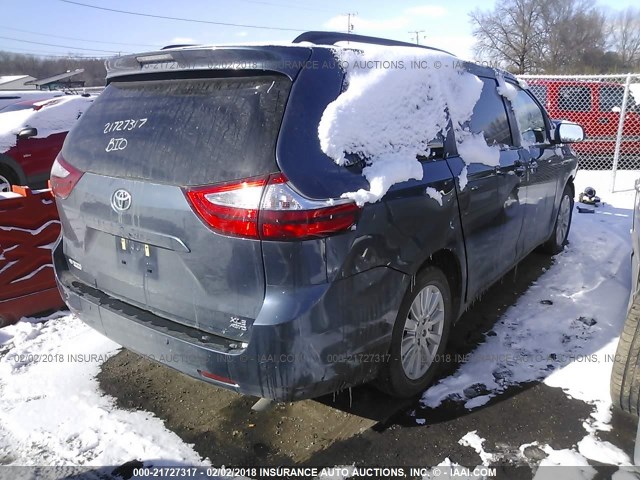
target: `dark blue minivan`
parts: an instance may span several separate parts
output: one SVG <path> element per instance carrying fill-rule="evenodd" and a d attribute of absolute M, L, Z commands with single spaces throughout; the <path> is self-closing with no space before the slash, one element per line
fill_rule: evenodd
<path fill-rule="evenodd" d="M 582 129 L 574 124 L 551 122 L 538 101 L 509 74 L 466 62 L 463 66 L 484 83 L 468 127 L 483 134 L 488 145 L 500 145 L 499 166 L 468 162 L 458 152 L 454 129 L 448 128 L 440 142 L 419 158 L 424 178 L 395 184 L 380 201 L 359 206 L 341 195 L 369 187 L 363 173 L 367 158 L 338 165 L 321 150 L 317 129 L 324 111 L 348 87 L 342 65 L 334 61 L 338 43 L 347 39 L 361 44 L 408 45 L 383 39 L 311 31 L 287 46 L 190 46 L 109 59 L 107 87 L 70 133 L 53 167 L 51 180 L 62 223 L 62 235 L 53 252 L 58 285 L 70 309 L 86 323 L 125 347 L 209 383 L 249 395 L 281 401 L 310 398 L 372 380 L 391 395 L 410 396 L 422 392 L 434 378 L 452 325 L 473 300 L 532 250 L 541 247 L 553 254 L 563 250 L 571 222 L 577 161 L 568 143 L 582 139 Z M 517 101 L 509 102 L 497 92 L 497 74 L 517 91 Z M 534 133 L 532 143 L 522 142 L 525 132 Z M 440 193 L 437 202 L 428 192 Z M 459 180 L 465 167 L 466 183 Z"/>

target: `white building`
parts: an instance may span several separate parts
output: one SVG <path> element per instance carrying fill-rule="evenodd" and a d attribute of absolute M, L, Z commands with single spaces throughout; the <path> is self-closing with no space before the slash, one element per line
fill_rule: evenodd
<path fill-rule="evenodd" d="M 36 80 L 35 78 L 29 75 L 12 75 L 8 76 L 0 76 L 0 90 L 36 90 L 36 85 L 27 85 L 26 83 Z"/>

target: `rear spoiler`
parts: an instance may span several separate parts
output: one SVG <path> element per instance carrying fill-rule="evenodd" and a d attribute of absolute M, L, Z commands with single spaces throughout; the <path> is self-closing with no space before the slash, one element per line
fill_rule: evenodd
<path fill-rule="evenodd" d="M 277 72 L 285 75 L 293 80 L 311 56 L 313 50 L 307 46 L 254 46 L 206 47 L 205 46 L 172 50 L 162 50 L 110 58 L 105 63 L 107 71 L 107 83 L 118 77 L 141 74 L 199 71 L 244 71 Z"/>

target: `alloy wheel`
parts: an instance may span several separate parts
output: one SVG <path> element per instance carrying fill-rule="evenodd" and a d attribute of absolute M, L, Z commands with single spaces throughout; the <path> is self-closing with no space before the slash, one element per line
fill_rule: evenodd
<path fill-rule="evenodd" d="M 414 298 L 405 321 L 401 346 L 401 362 L 404 373 L 410 380 L 418 380 L 426 373 L 434 361 L 442 340 L 445 321 L 444 301 L 441 290 L 434 285 L 426 285 Z"/>
<path fill-rule="evenodd" d="M 571 201 L 569 195 L 564 195 L 560 205 L 557 219 L 556 234 L 556 243 L 560 246 L 564 244 L 569 227 L 571 212 Z"/>

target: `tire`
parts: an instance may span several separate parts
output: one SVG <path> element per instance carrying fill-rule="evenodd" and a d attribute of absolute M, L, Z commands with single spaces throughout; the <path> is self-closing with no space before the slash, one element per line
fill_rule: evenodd
<path fill-rule="evenodd" d="M 567 184 L 563 192 L 555 221 L 554 228 L 550 237 L 545 243 L 541 245 L 541 250 L 549 254 L 554 255 L 563 251 L 567 241 L 571 225 L 574 202 L 571 186 Z"/>
<path fill-rule="evenodd" d="M 640 369 L 638 363 L 640 359 L 640 335 L 639 331 L 640 321 L 640 299 L 636 297 L 628 314 L 618 344 L 612 370 L 610 388 L 613 404 L 624 411 L 637 416 L 640 414 Z"/>
<path fill-rule="evenodd" d="M 18 184 L 18 176 L 14 173 L 12 169 L 6 166 L 0 165 L 0 193 L 5 192 L 11 192 L 11 186 Z"/>
<path fill-rule="evenodd" d="M 442 362 L 440 361 L 446 345 L 452 320 L 453 311 L 449 283 L 443 272 L 436 267 L 428 266 L 417 275 L 415 283 L 406 293 L 398 313 L 393 329 L 389 357 L 378 377 L 377 386 L 386 393 L 396 397 L 411 397 L 424 391 L 432 382 Z M 423 308 L 420 299 L 431 305 L 433 311 L 431 315 L 422 315 Z M 421 322 L 411 329 L 414 317 L 422 318 Z M 428 351 L 431 362 L 423 361 Z M 418 361 L 414 363 L 409 362 L 410 358 Z M 439 337 L 438 343 L 434 340 Z"/>

